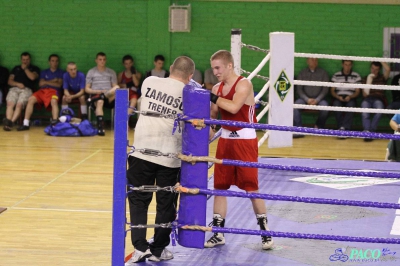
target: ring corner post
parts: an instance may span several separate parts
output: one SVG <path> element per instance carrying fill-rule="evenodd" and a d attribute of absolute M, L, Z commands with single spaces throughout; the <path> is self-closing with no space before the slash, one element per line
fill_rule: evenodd
<path fill-rule="evenodd" d="M 200 194 L 195 195 L 185 194 L 181 194 L 179 208 L 178 221 L 180 225 L 206 225 L 206 211 L 207 199 L 206 195 Z M 185 85 L 183 93 L 183 107 L 184 115 L 192 118 L 207 119 L 210 117 L 210 93 L 206 90 L 188 85 Z M 182 134 L 182 153 L 186 155 L 201 156 L 208 156 L 209 147 L 208 143 L 209 135 L 209 125 L 199 130 L 188 123 L 185 123 Z M 208 162 L 197 162 L 194 164 L 188 162 L 182 161 L 181 172 L 181 185 L 185 187 L 207 189 Z M 180 229 L 178 230 L 179 240 L 179 244 L 185 247 L 196 248 L 204 248 L 205 232 Z"/>
<path fill-rule="evenodd" d="M 115 104 L 114 135 L 114 158 L 113 181 L 113 200 L 112 223 L 112 249 L 111 266 L 124 266 L 125 250 L 125 246 L 126 200 L 126 172 L 128 129 L 127 131 L 128 111 L 128 91 L 125 89 L 118 89 L 116 92 Z"/>
<path fill-rule="evenodd" d="M 269 99 L 270 107 L 268 115 L 268 124 L 286 126 L 293 126 L 293 114 L 294 92 L 294 87 L 293 83 L 294 77 L 294 33 L 282 32 L 272 32 L 270 35 L 270 51 L 271 55 L 270 64 L 270 88 Z M 289 147 L 293 146 L 292 132 L 278 131 L 271 130 L 269 133 L 268 148 Z"/>
<path fill-rule="evenodd" d="M 241 33 L 241 29 L 232 29 L 231 32 L 231 53 L 234 59 L 234 68 L 235 72 L 237 75 L 241 75 L 241 47 L 242 43 L 241 39 L 242 37 Z"/>

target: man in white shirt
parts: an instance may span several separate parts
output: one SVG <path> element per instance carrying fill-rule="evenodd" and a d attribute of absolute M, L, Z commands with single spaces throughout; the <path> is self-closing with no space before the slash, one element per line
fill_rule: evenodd
<path fill-rule="evenodd" d="M 166 78 L 151 76 L 145 79 L 142 85 L 142 92 L 141 111 L 149 111 L 164 114 L 183 114 L 182 99 L 183 87 L 190 82 L 194 72 L 195 64 L 189 57 L 179 56 L 170 67 L 170 76 Z M 127 171 L 128 183 L 135 187 L 156 184 L 161 187 L 174 186 L 179 180 L 181 161 L 177 159 L 165 157 L 156 157 L 134 152 L 128 159 L 129 167 Z M 164 153 L 176 153 L 182 150 L 182 135 L 178 132 L 171 134 L 174 124 L 174 120 L 141 115 L 138 120 L 134 136 L 134 145 L 137 150 L 145 148 L 158 150 Z M 159 261 L 173 259 L 173 254 L 165 248 L 170 242 L 171 228 L 155 228 L 154 243 L 149 244 L 146 238 L 146 229 L 133 228 L 131 232 L 132 245 L 136 248 L 131 258 L 125 265 L 134 265 L 133 263 L 145 261 L 147 257 L 152 261 Z M 128 194 L 130 213 L 131 225 L 147 224 L 147 213 L 153 194 L 133 191 Z M 168 223 L 175 220 L 176 210 L 177 194 L 164 191 L 156 192 L 157 204 L 156 224 Z"/>

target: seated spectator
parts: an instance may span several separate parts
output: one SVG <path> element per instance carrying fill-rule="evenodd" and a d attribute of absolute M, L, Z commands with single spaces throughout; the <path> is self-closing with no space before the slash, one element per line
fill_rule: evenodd
<path fill-rule="evenodd" d="M 88 118 L 87 111 L 87 106 L 85 96 L 85 76 L 83 72 L 77 71 L 77 65 L 73 62 L 69 62 L 66 69 L 67 71 L 63 76 L 63 86 L 64 94 L 62 100 L 62 109 L 68 108 L 68 104 L 72 102 L 74 99 L 78 99 L 80 104 L 81 118 L 83 120 Z"/>
<path fill-rule="evenodd" d="M 360 88 L 340 88 L 331 87 L 331 94 L 333 98 L 333 106 L 348 107 L 356 107 L 356 99 L 360 93 Z M 341 83 L 350 83 L 354 84 L 361 83 L 361 76 L 356 72 L 352 70 L 353 65 L 353 61 L 349 60 L 342 60 L 342 70 L 336 73 L 332 77 L 332 82 Z M 354 112 L 335 112 L 336 116 L 337 123 L 338 129 L 343 130 L 349 130 L 351 129 Z M 339 138 L 343 140 L 343 137 Z"/>
<path fill-rule="evenodd" d="M 386 160 L 395 161 L 400 162 L 400 141 L 398 140 L 390 140 L 388 144 L 387 149 Z M 400 134 L 400 114 L 395 114 L 390 121 L 389 126 L 394 130 L 394 134 Z"/>
<path fill-rule="evenodd" d="M 163 69 L 165 59 L 163 55 L 156 55 L 154 59 L 154 69 L 151 70 L 146 72 L 146 74 L 145 78 L 149 77 L 150 76 L 156 76 L 162 78 L 170 77 L 169 76 L 169 72 Z"/>
<path fill-rule="evenodd" d="M 59 107 L 58 106 L 59 94 L 62 84 L 63 74 L 64 74 L 62 70 L 58 68 L 59 64 L 59 56 L 55 54 L 51 54 L 49 57 L 49 62 L 50 68 L 45 70 L 41 71 L 39 83 L 39 90 L 29 97 L 25 112 L 25 117 L 23 123 L 17 130 L 22 131 L 29 130 L 30 126 L 30 119 L 32 115 L 35 103 L 42 105 L 44 105 L 46 109 L 51 110 L 52 114 L 52 118 L 51 123 L 54 124 L 58 122 Z"/>
<path fill-rule="evenodd" d="M 89 107 L 95 109 L 97 121 L 98 136 L 105 136 L 104 125 L 104 121 L 103 117 L 104 115 L 103 106 L 109 109 L 113 109 L 115 105 L 115 90 L 119 88 L 115 71 L 111 69 L 106 67 L 106 53 L 99 52 L 96 56 L 96 61 L 97 66 L 89 70 L 86 79 L 86 83 L 85 92 L 90 95 L 88 101 L 90 102 Z"/>
<path fill-rule="evenodd" d="M 0 66 L 0 108 L 3 103 L 4 96 L 6 95 L 6 90 L 8 86 L 7 85 L 9 76 L 9 72 L 7 68 Z"/>
<path fill-rule="evenodd" d="M 296 86 L 296 91 L 299 97 L 295 102 L 295 104 L 304 104 L 311 105 L 328 106 L 328 102 L 324 99 L 327 94 L 329 90 L 328 87 L 316 86 L 301 86 Z M 308 58 L 307 63 L 308 67 L 300 71 L 297 80 L 329 82 L 329 77 L 327 72 L 323 69 L 318 67 L 318 58 Z M 317 128 L 324 128 L 329 112 L 327 111 L 319 111 L 319 115 L 314 127 Z M 294 126 L 302 126 L 301 115 L 300 109 L 294 109 Z M 303 137 L 303 135 L 294 134 L 293 137 Z"/>
<path fill-rule="evenodd" d="M 23 52 L 20 57 L 21 59 L 21 65 L 15 66 L 11 72 L 8 81 L 8 85 L 12 88 L 10 88 L 6 98 L 7 103 L 6 116 L 4 120 L 4 131 L 10 131 L 22 112 L 23 109 L 26 105 L 30 96 L 32 95 L 32 91 L 35 87 L 35 83 L 39 77 L 40 72 L 39 68 L 31 64 L 31 55 L 27 52 Z"/>
<path fill-rule="evenodd" d="M 192 79 L 198 83 L 199 84 L 203 84 L 202 72 L 201 74 L 200 70 L 196 69 L 195 69 Z"/>
<path fill-rule="evenodd" d="M 213 87 L 219 82 L 217 77 L 213 74 L 213 70 L 210 68 L 204 72 L 204 87 L 208 90 L 212 90 Z"/>
<path fill-rule="evenodd" d="M 384 62 L 372 62 L 370 68 L 371 73 L 363 79 L 363 83 L 367 84 L 382 85 L 386 85 L 388 79 L 390 74 L 390 68 L 388 64 Z M 367 89 L 363 89 L 362 93 L 364 98 L 361 104 L 361 108 L 365 108 L 384 109 L 387 101 L 385 94 L 385 90 Z M 376 132 L 382 113 L 378 113 L 374 114 L 371 122 L 370 117 L 370 113 L 362 113 L 362 120 L 363 128 L 365 132 Z M 374 139 L 366 138 L 363 140 L 368 142 Z M 384 74 L 380 73 L 383 65 L 384 70 Z"/>
<path fill-rule="evenodd" d="M 393 90 L 391 91 L 392 95 L 392 101 L 387 107 L 387 109 L 400 109 L 400 91 L 398 90 Z M 396 86 L 400 86 L 400 74 L 397 75 L 393 77 L 391 85 Z"/>
<path fill-rule="evenodd" d="M 137 71 L 134 65 L 134 61 L 132 55 L 126 55 L 122 58 L 122 62 L 124 66 L 125 70 L 119 73 L 117 78 L 118 80 L 118 84 L 120 88 L 129 88 L 129 105 L 128 114 L 130 115 L 129 119 L 129 124 L 128 122 L 130 128 L 134 128 L 137 121 L 136 116 L 131 115 L 133 113 L 133 109 L 136 108 L 137 102 L 139 97 L 140 97 L 138 89 L 141 78 L 141 73 Z"/>

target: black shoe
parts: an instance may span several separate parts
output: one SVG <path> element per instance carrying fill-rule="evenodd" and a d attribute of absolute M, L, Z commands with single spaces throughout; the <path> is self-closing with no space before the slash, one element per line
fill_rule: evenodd
<path fill-rule="evenodd" d="M 30 127 L 28 126 L 23 125 L 21 126 L 16 130 L 19 131 L 25 131 L 30 129 Z"/>
<path fill-rule="evenodd" d="M 88 120 L 88 115 L 86 114 L 82 114 L 81 117 L 82 122 L 84 120 Z"/>
<path fill-rule="evenodd" d="M 364 138 L 364 142 L 372 142 L 373 140 L 374 139 L 368 138 Z M 365 130 L 362 132 L 369 133 L 371 132 L 367 130 Z"/>
<path fill-rule="evenodd" d="M 4 125 L 3 129 L 6 131 L 11 131 L 13 126 L 13 122 L 10 120 L 6 118 L 4 118 L 3 121 L 3 125 Z"/>
<path fill-rule="evenodd" d="M 97 133 L 98 133 L 99 136 L 105 136 L 105 132 L 104 129 L 98 129 Z"/>
<path fill-rule="evenodd" d="M 342 140 L 348 138 L 345 136 L 338 136 L 338 139 Z M 339 130 L 343 131 L 347 130 L 343 127 L 340 127 Z"/>

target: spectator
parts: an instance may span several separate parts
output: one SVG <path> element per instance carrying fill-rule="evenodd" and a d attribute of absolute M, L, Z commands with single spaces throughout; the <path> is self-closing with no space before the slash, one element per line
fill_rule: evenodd
<path fill-rule="evenodd" d="M 125 70 L 118 74 L 118 84 L 120 88 L 129 88 L 129 105 L 128 114 L 130 115 L 129 120 L 129 124 L 128 122 L 130 128 L 134 128 L 136 124 L 137 120 L 135 116 L 131 115 L 133 113 L 133 109 L 136 108 L 139 96 L 140 98 L 138 88 L 139 90 L 139 85 L 141 78 L 141 73 L 137 71 L 134 65 L 134 61 L 132 55 L 126 55 L 122 58 L 122 62 L 124 66 Z"/>
<path fill-rule="evenodd" d="M 85 92 L 89 94 L 90 96 L 88 100 L 90 102 L 89 107 L 94 108 L 97 120 L 98 136 L 105 136 L 104 125 L 104 121 L 103 117 L 104 115 L 103 106 L 109 109 L 113 109 L 115 105 L 115 90 L 119 88 L 115 71 L 111 69 L 106 67 L 106 54 L 100 51 L 96 56 L 96 61 L 97 66 L 89 70 L 86 79 L 86 83 Z"/>
<path fill-rule="evenodd" d="M 339 88 L 331 87 L 331 94 L 333 98 L 333 106 L 348 107 L 356 107 L 356 99 L 360 93 L 360 88 Z M 361 76 L 356 72 L 352 70 L 353 65 L 353 61 L 349 60 L 342 60 L 342 70 L 336 73 L 332 77 L 332 82 L 341 83 L 350 83 L 354 84 L 361 83 Z M 336 115 L 337 125 L 340 130 L 349 130 L 351 129 L 354 112 L 335 112 Z M 340 139 L 344 139 L 346 137 L 340 137 Z"/>
<path fill-rule="evenodd" d="M 169 72 L 163 69 L 165 59 L 163 55 L 156 55 L 154 59 L 154 69 L 151 70 L 146 72 L 146 78 L 150 76 L 156 76 L 161 78 L 165 78 L 169 76 Z"/>
<path fill-rule="evenodd" d="M 202 72 L 201 74 L 200 70 L 196 69 L 195 70 L 193 76 L 193 78 L 191 78 L 199 84 L 203 84 Z"/>
<path fill-rule="evenodd" d="M 6 94 L 7 84 L 9 76 L 9 71 L 7 68 L 0 66 L 0 108 L 3 103 L 3 96 L 7 95 Z"/>
<path fill-rule="evenodd" d="M 58 68 L 59 64 L 59 56 L 55 54 L 51 54 L 49 57 L 49 64 L 50 68 L 45 70 L 41 71 L 40 75 L 39 86 L 39 90 L 29 97 L 25 112 L 25 117 L 23 123 L 17 130 L 22 131 L 29 130 L 30 126 L 30 119 L 32 115 L 34 107 L 36 103 L 43 105 L 46 109 L 51 110 L 52 114 L 52 118 L 51 123 L 53 124 L 58 122 L 58 118 L 59 110 L 58 103 L 59 95 L 62 84 L 63 75 L 63 71 Z"/>
<path fill-rule="evenodd" d="M 400 109 L 400 91 L 398 90 L 393 90 L 391 91 L 392 95 L 392 102 L 388 105 L 387 109 Z M 400 74 L 397 75 L 393 77 L 391 85 L 396 86 L 400 86 Z"/>
<path fill-rule="evenodd" d="M 217 77 L 213 74 L 213 70 L 210 68 L 206 70 L 204 74 L 204 85 L 207 90 L 212 90 L 213 87 L 219 82 Z"/>
<path fill-rule="evenodd" d="M 6 101 L 7 101 L 6 117 L 4 120 L 4 130 L 9 131 L 12 129 L 13 125 L 20 116 L 23 109 L 26 105 L 30 96 L 32 95 L 32 91 L 35 87 L 35 83 L 39 77 L 40 72 L 39 68 L 31 64 L 31 55 L 27 52 L 23 52 L 20 57 L 21 61 L 21 65 L 15 66 L 12 70 L 8 80 L 8 85 L 11 86 L 7 95 Z"/>
<path fill-rule="evenodd" d="M 328 106 L 328 102 L 324 99 L 329 90 L 328 87 L 316 86 L 307 86 L 299 85 L 295 88 L 299 97 L 295 102 L 295 104 L 302 104 L 324 106 Z M 329 77 L 327 72 L 323 69 L 318 67 L 318 58 L 308 58 L 307 63 L 308 67 L 302 70 L 299 74 L 297 80 L 329 82 Z M 324 128 L 329 112 L 327 111 L 319 111 L 318 117 L 314 127 L 317 128 Z M 294 126 L 302 126 L 301 117 L 301 113 L 300 109 L 294 109 Z M 305 136 L 296 134 L 292 137 L 303 137 Z"/>
<path fill-rule="evenodd" d="M 74 99 L 78 99 L 80 104 L 81 118 L 83 120 L 88 118 L 87 113 L 87 108 L 85 96 L 85 76 L 83 72 L 77 71 L 77 65 L 73 62 L 69 62 L 67 65 L 67 72 L 63 76 L 63 83 L 64 95 L 62 99 L 62 109 L 68 108 L 68 104 L 72 102 Z"/>
<path fill-rule="evenodd" d="M 371 73 L 363 79 L 363 83 L 369 84 L 380 85 L 386 85 L 388 79 L 390 74 L 390 68 L 388 64 L 384 62 L 372 62 L 370 68 Z M 361 104 L 361 108 L 365 108 L 384 109 L 387 101 L 384 90 L 370 89 L 364 89 L 362 93 L 364 98 Z M 382 114 L 376 113 L 373 117 L 371 122 L 369 113 L 362 113 L 362 121 L 364 132 L 376 132 Z M 369 138 L 364 138 L 364 141 L 368 142 L 374 140 Z M 380 73 L 383 65 L 384 70 L 384 74 Z"/>

